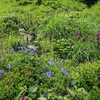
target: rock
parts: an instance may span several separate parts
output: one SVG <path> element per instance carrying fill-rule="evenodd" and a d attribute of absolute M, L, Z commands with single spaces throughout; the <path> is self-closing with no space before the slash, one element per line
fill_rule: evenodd
<path fill-rule="evenodd" d="M 37 51 L 39 48 L 39 46 L 34 46 L 28 45 L 29 50 L 30 49 L 34 49 L 34 51 Z"/>
<path fill-rule="evenodd" d="M 22 28 L 23 29 L 19 29 L 19 32 L 24 32 L 26 31 Z"/>
<path fill-rule="evenodd" d="M 25 34 L 24 36 L 24 40 L 28 42 L 32 40 L 33 36 L 29 35 L 30 34 Z"/>

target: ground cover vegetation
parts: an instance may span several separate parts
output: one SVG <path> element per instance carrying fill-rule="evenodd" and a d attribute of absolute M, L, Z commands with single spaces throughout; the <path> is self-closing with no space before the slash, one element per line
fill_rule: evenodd
<path fill-rule="evenodd" d="M 0 59 L 0 100 L 98 100 L 100 97 L 100 0 L 96 1 L 94 0 L 88 1 L 90 0 L 0 0 Z"/>

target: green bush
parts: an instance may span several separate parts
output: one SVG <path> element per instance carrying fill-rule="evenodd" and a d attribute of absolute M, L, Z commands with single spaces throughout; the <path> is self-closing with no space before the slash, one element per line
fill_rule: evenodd
<path fill-rule="evenodd" d="M 17 67 L 16 65 L 16 68 L 12 68 L 11 71 L 5 72 L 4 76 L 2 77 L 1 78 L 0 87 L 1 85 L 0 92 L 1 92 L 0 99 L 3 100 L 8 98 L 8 100 L 14 100 L 14 98 L 17 94 L 18 95 L 17 91 L 19 87 L 30 86 L 32 84 L 34 84 L 34 75 L 32 75 L 34 72 L 34 68 L 33 68 L 29 66 L 25 66 Z"/>

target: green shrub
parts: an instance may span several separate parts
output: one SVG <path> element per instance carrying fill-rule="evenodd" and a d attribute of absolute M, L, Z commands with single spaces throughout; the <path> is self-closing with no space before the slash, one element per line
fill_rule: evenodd
<path fill-rule="evenodd" d="M 1 78 L 0 87 L 1 85 L 0 92 L 1 92 L 0 99 L 3 100 L 9 98 L 7 99 L 9 100 L 9 99 L 14 100 L 14 98 L 17 94 L 18 87 L 31 86 L 29 85 L 34 84 L 34 75 L 31 74 L 34 73 L 34 68 L 33 68 L 29 66 L 25 66 L 17 67 L 16 65 L 16 68 L 12 68 L 11 71 L 5 72 L 5 75 L 2 77 Z"/>

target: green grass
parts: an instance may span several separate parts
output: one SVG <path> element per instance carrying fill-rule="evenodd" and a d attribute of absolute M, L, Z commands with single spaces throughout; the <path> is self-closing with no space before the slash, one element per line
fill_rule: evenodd
<path fill-rule="evenodd" d="M 0 100 L 19 100 L 24 94 L 26 99 L 29 100 L 71 100 L 97 100 L 100 96 L 100 54 L 99 55 L 100 47 L 100 5 L 100 1 L 90 7 L 83 3 L 76 0 L 42 0 L 41 5 L 38 4 L 37 0 L 1 0 L 0 3 L 0 62 Z M 33 46 L 39 46 L 39 49 L 36 51 L 32 51 L 35 49 L 30 49 L 27 47 L 27 43 Z M 23 33 L 27 35 L 27 34 L 33 36 L 33 38 L 30 42 L 24 35 L 20 35 Z"/>

